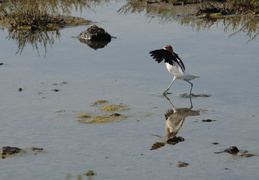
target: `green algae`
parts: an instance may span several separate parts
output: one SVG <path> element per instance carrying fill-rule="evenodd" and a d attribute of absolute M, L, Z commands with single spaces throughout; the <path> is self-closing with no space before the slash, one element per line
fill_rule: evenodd
<path fill-rule="evenodd" d="M 91 104 L 93 105 L 93 106 L 106 103 L 109 101 L 106 100 L 97 100 Z"/>
<path fill-rule="evenodd" d="M 92 170 L 89 170 L 88 172 L 83 175 L 90 176 L 94 176 L 95 174 L 96 173 Z"/>
<path fill-rule="evenodd" d="M 76 116 L 78 118 L 90 118 L 92 116 L 87 113 L 83 112 L 79 112 Z"/>
<path fill-rule="evenodd" d="M 99 123 L 104 123 L 115 122 L 120 121 L 126 118 L 125 116 L 117 113 L 115 113 L 113 114 L 106 115 L 100 116 L 93 116 L 92 118 L 88 119 L 82 119 L 77 122 L 84 124 Z"/>
<path fill-rule="evenodd" d="M 127 106 L 123 105 L 110 104 L 108 105 L 104 105 L 100 107 L 100 110 L 107 111 L 120 111 L 127 110 L 131 109 Z"/>

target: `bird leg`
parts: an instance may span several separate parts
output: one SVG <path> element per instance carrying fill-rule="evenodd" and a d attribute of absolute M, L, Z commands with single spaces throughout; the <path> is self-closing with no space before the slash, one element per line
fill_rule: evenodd
<path fill-rule="evenodd" d="M 185 82 L 188 82 L 191 86 L 190 92 L 190 96 L 191 98 L 192 87 L 193 89 L 193 84 L 191 82 L 187 81 Z"/>
<path fill-rule="evenodd" d="M 164 92 L 163 94 L 165 95 L 166 93 L 171 87 L 173 83 L 176 79 L 176 77 L 174 76 L 172 81 L 168 87 Z"/>

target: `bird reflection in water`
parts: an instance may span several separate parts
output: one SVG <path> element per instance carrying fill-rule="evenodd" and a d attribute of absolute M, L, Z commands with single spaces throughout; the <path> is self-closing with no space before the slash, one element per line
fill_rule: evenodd
<path fill-rule="evenodd" d="M 192 110 L 193 106 L 191 96 L 190 99 L 190 108 L 175 108 L 175 107 L 169 98 L 165 95 L 164 97 L 167 99 L 172 106 L 172 109 L 168 110 L 165 114 L 166 123 L 165 124 L 165 130 L 166 136 L 164 137 L 160 137 L 152 146 L 150 150 L 154 150 L 162 147 L 166 144 L 174 145 L 178 143 L 179 142 L 184 141 L 184 138 L 180 136 L 176 136 L 182 126 L 184 122 L 186 117 L 191 116 L 198 116 L 200 115 L 200 111 L 198 110 Z"/>

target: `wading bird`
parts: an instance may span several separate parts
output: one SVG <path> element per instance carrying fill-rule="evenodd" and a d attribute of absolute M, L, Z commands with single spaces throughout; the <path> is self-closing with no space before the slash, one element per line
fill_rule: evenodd
<path fill-rule="evenodd" d="M 187 82 L 191 85 L 190 94 L 191 95 L 193 85 L 190 81 L 194 79 L 199 77 L 200 76 L 193 75 L 186 72 L 185 71 L 185 67 L 182 61 L 179 56 L 175 53 L 174 54 L 173 49 L 171 45 L 166 45 L 162 48 L 164 49 L 159 49 L 151 51 L 150 54 L 158 63 L 162 62 L 164 59 L 164 62 L 168 71 L 174 76 L 172 81 L 168 87 L 164 92 L 164 96 L 171 87 L 174 81 L 177 79 L 183 80 Z"/>

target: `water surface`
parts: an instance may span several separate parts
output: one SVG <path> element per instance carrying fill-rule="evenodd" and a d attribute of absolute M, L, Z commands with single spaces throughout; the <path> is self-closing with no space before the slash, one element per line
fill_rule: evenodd
<path fill-rule="evenodd" d="M 54 37 L 54 44 L 47 46 L 47 54 L 43 46 L 39 46 L 39 54 L 28 43 L 20 53 L 16 54 L 18 46 L 15 40 L 8 39 L 8 29 L 1 31 L 1 48 L 0 62 L 4 63 L 0 68 L 1 115 L 0 126 L 1 147 L 6 145 L 20 147 L 36 146 L 44 148 L 48 153 L 5 158 L 0 160 L 1 179 L 65 179 L 67 174 L 71 174 L 73 179 L 91 169 L 98 174 L 92 179 L 255 179 L 259 176 L 258 169 L 259 163 L 258 155 L 249 158 L 234 156 L 226 153 L 218 154 L 214 153 L 234 145 L 241 149 L 257 154 L 259 153 L 258 121 L 259 91 L 257 71 L 259 67 L 258 54 L 258 40 L 249 40 L 244 31 L 229 37 L 234 31 L 226 31 L 222 21 L 205 29 L 198 30 L 174 20 L 162 23 L 158 18 L 149 18 L 144 10 L 138 13 L 126 14 L 117 12 L 126 2 L 111 1 L 97 6 L 93 10 L 85 9 L 81 12 L 72 12 L 72 15 L 79 16 L 91 20 L 115 37 L 105 48 L 94 50 L 74 37 L 90 26 L 78 26 L 60 30 L 60 37 Z M 165 113 L 173 107 L 162 95 L 172 78 L 165 68 L 164 64 L 158 64 L 148 55 L 149 51 L 163 47 L 166 44 L 171 44 L 185 63 L 186 71 L 199 75 L 199 79 L 194 80 L 193 94 L 211 94 L 206 98 L 192 98 L 193 110 L 200 110 L 200 116 L 187 116 L 177 136 L 182 136 L 185 140 L 174 145 L 166 144 L 161 148 L 150 151 L 151 146 L 161 137 L 165 136 Z M 119 122 L 100 124 L 81 124 L 77 122 L 76 113 L 84 111 L 94 114 L 105 114 L 90 104 L 99 99 L 105 99 L 114 104 L 123 104 L 129 106 L 130 110 L 119 112 L 129 117 Z M 169 97 L 176 108 L 190 108 L 189 98 L 181 98 L 180 94 L 189 92 L 190 84 L 177 80 L 171 88 Z M 176 166 L 178 161 L 188 162 L 189 166 L 182 168 Z M 210 122 L 201 122 L 205 119 L 217 120 Z M 58 92 L 51 91 L 58 88 Z M 59 114 L 56 110 L 63 110 Z M 216 141 L 219 145 L 212 145 Z"/>

